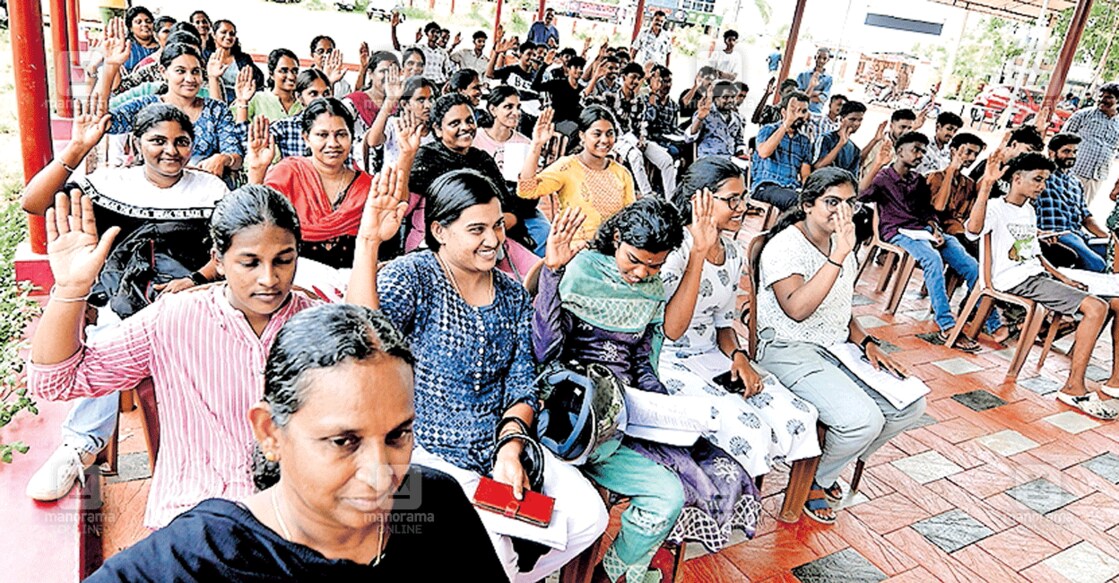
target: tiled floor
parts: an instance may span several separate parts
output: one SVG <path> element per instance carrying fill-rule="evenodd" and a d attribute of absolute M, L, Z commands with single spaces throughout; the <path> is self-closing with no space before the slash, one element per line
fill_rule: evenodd
<path fill-rule="evenodd" d="M 1035 365 L 1041 349 L 1034 348 L 1016 384 L 1003 379 L 1013 351 L 982 340 L 983 350 L 975 356 L 927 343 L 916 336 L 936 329 L 928 317 L 928 300 L 916 296 L 922 279 L 915 275 L 895 317 L 882 311 L 886 296 L 873 290 L 881 268 L 872 267 L 859 285 L 855 313 L 887 345 L 901 363 L 930 386 L 928 413 L 923 423 L 893 440 L 871 458 L 858 493 L 847 500 L 836 524 L 828 527 L 805 518 L 793 525 L 776 522 L 789 470 L 780 466 L 763 481 L 763 516 L 755 540 L 740 542 L 713 556 L 691 546 L 684 567 L 684 581 L 852 581 L 1066 582 L 1119 581 L 1119 454 L 1119 422 L 1097 423 L 1057 402 L 1053 396 L 1068 375 L 1067 340 L 1060 341 L 1040 372 Z M 149 479 L 106 484 L 106 511 L 113 513 L 103 544 L 108 555 L 144 535 L 139 525 Z M 143 451 L 143 440 L 135 413 L 124 414 L 122 452 Z M 1112 344 L 1107 333 L 1097 345 L 1090 377 L 1107 378 Z M 952 302 L 955 307 L 963 297 L 963 289 Z M 849 467 L 842 479 L 852 478 Z"/>

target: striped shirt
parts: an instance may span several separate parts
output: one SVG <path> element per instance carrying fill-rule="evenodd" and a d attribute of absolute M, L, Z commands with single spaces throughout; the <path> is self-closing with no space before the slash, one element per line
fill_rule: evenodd
<path fill-rule="evenodd" d="M 272 317 L 260 337 L 255 334 L 244 315 L 228 302 L 224 283 L 167 296 L 84 344 L 71 358 L 52 365 L 28 364 L 27 386 L 38 398 L 57 400 L 102 396 L 135 387 L 140 381 L 151 376 L 155 387 L 161 431 L 160 447 L 144 518 L 145 527 L 160 528 L 204 499 L 215 497 L 238 500 L 255 493 L 251 477 L 251 453 L 254 440 L 246 411 L 262 397 L 264 365 L 268 349 L 283 324 L 295 314 L 318 302 L 296 292 Z"/>
<path fill-rule="evenodd" d="M 1096 107 L 1079 110 L 1073 114 L 1064 125 L 1062 131 L 1073 133 L 1082 138 L 1073 172 L 1078 176 L 1087 180 L 1099 180 L 1107 177 L 1111 159 L 1115 156 L 1119 142 L 1119 115 L 1109 117 Z"/>

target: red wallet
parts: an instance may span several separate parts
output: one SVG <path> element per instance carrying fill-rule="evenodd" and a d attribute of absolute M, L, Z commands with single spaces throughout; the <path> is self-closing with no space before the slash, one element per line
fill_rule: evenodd
<path fill-rule="evenodd" d="M 547 527 L 550 523 L 555 502 L 554 498 L 528 490 L 523 491 L 523 499 L 518 501 L 514 498 L 512 486 L 482 476 L 473 498 L 473 504 L 480 508 L 541 527 Z"/>

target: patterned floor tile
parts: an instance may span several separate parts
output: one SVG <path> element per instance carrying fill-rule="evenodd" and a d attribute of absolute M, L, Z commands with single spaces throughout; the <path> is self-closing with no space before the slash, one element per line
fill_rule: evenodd
<path fill-rule="evenodd" d="M 1010 429 L 978 438 L 977 441 L 992 450 L 1004 456 L 1008 457 L 1037 447 L 1038 443 L 1024 436 L 1016 431 Z"/>
<path fill-rule="evenodd" d="M 1040 395 L 1047 395 L 1057 391 L 1061 388 L 1062 383 L 1046 377 L 1040 376 L 1017 380 L 1017 385 L 1029 390 Z"/>
<path fill-rule="evenodd" d="M 923 484 L 947 477 L 963 471 L 964 469 L 946 458 L 941 454 L 935 451 L 926 452 L 891 462 L 893 466 L 918 482 Z"/>
<path fill-rule="evenodd" d="M 1000 358 L 1008 362 L 1012 361 L 1015 353 L 1016 349 L 1015 347 L 1011 347 L 1003 349 L 990 352 Z"/>
<path fill-rule="evenodd" d="M 952 399 L 962 404 L 975 411 L 984 411 L 1007 404 L 1006 401 L 985 390 L 979 389 L 972 391 L 953 395 Z"/>
<path fill-rule="evenodd" d="M 991 535 L 993 531 L 961 510 L 955 509 L 913 524 L 912 528 L 923 535 L 929 541 L 948 553 L 952 553 Z"/>
<path fill-rule="evenodd" d="M 1018 526 L 1006 531 L 996 534 L 978 542 L 978 545 L 1000 561 L 1015 570 L 1020 571 L 1057 553 L 1060 549 L 1037 534 L 1022 526 Z"/>
<path fill-rule="evenodd" d="M 1067 432 L 1075 434 L 1100 426 L 1100 424 L 1083 414 L 1073 411 L 1065 411 L 1060 413 L 1043 418 L 1043 420 Z"/>
<path fill-rule="evenodd" d="M 880 535 L 900 529 L 916 521 L 926 518 L 930 515 L 920 508 L 914 505 L 912 501 L 900 494 L 895 493 L 875 498 L 868 502 L 851 508 L 850 512 L 860 521 L 872 530 Z"/>
<path fill-rule="evenodd" d="M 1110 377 L 1110 372 L 1102 367 L 1092 364 L 1087 367 L 1085 376 L 1089 380 L 1097 382 L 1102 382 L 1106 380 Z"/>
<path fill-rule="evenodd" d="M 933 320 L 934 317 L 929 310 L 925 309 L 923 310 L 914 310 L 902 312 L 902 315 L 917 321 L 926 321 Z"/>
<path fill-rule="evenodd" d="M 1119 484 L 1119 455 L 1109 452 L 1086 461 L 1080 464 L 1094 473 L 1115 484 Z"/>
<path fill-rule="evenodd" d="M 852 298 L 852 306 L 855 307 L 873 304 L 877 302 L 873 299 L 861 294 L 855 294 Z"/>
<path fill-rule="evenodd" d="M 875 583 L 887 579 L 886 575 L 855 550 L 851 549 L 845 549 L 792 569 L 792 573 L 803 583 L 859 582 Z"/>
<path fill-rule="evenodd" d="M 1119 574 L 1119 560 L 1107 555 L 1090 543 L 1082 542 L 1045 560 L 1043 564 L 1071 581 L 1079 583 L 1104 583 Z"/>
<path fill-rule="evenodd" d="M 892 354 L 900 352 L 902 348 L 892 343 L 885 340 L 879 339 L 879 345 L 881 350 L 887 354 Z"/>
<path fill-rule="evenodd" d="M 871 315 L 864 315 L 862 316 L 856 316 L 856 321 L 864 328 L 874 328 L 886 326 L 889 324 L 878 317 Z"/>
<path fill-rule="evenodd" d="M 118 455 L 118 474 L 114 476 L 110 476 L 106 478 L 106 484 L 112 484 L 150 478 L 152 474 L 149 466 L 148 453 L 145 451 Z"/>
<path fill-rule="evenodd" d="M 1075 500 L 1076 496 L 1044 478 L 1040 478 L 1005 491 L 1010 496 L 1026 506 L 1042 514 L 1046 514 L 1062 507 Z"/>
<path fill-rule="evenodd" d="M 957 357 L 933 362 L 932 364 L 951 374 L 958 375 L 967 374 L 984 370 L 982 366 L 976 364 L 971 360 Z"/>

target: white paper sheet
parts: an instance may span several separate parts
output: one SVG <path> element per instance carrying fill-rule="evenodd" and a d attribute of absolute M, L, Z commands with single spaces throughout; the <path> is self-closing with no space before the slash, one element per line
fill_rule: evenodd
<path fill-rule="evenodd" d="M 718 420 L 712 416 L 712 400 L 701 396 L 673 395 L 655 393 L 628 388 L 625 393 L 626 407 L 628 418 L 625 433 L 631 436 L 664 444 L 686 446 L 694 444 L 704 433 L 716 431 L 719 426 Z"/>
<path fill-rule="evenodd" d="M 931 242 L 935 242 L 935 238 L 931 232 L 923 230 L 909 229 L 898 229 L 898 233 L 906 236 L 914 240 L 920 241 L 922 240 Z"/>
<path fill-rule="evenodd" d="M 828 347 L 830 352 L 870 387 L 881 395 L 895 407 L 899 409 L 905 408 L 930 392 L 928 386 L 916 377 L 910 376 L 904 379 L 900 379 L 892 373 L 876 369 L 865 358 L 862 349 L 853 343 L 843 343 Z"/>
<path fill-rule="evenodd" d="M 1100 273 L 1063 267 L 1057 270 L 1067 277 L 1073 280 L 1084 284 L 1088 286 L 1088 292 L 1098 296 L 1119 297 L 1119 274 Z"/>

